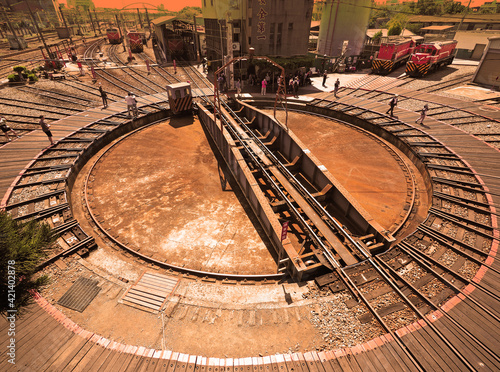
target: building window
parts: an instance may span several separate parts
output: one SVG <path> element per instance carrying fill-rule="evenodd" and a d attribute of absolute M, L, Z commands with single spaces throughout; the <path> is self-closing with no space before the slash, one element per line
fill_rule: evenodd
<path fill-rule="evenodd" d="M 248 40 L 248 44 L 251 45 L 251 37 L 249 37 Z"/>
<path fill-rule="evenodd" d="M 289 23 L 288 26 L 288 28 L 289 30 L 293 30 L 293 23 Z"/>
<path fill-rule="evenodd" d="M 252 25 L 252 19 L 250 16 L 248 19 L 248 26 L 251 27 Z"/>
<path fill-rule="evenodd" d="M 206 8 L 206 0 L 204 0 L 204 5 Z"/>
<path fill-rule="evenodd" d="M 275 33 L 275 23 L 271 23 L 270 25 L 269 34 L 269 49 L 270 53 L 274 53 L 274 49 Z"/>
<path fill-rule="evenodd" d="M 213 6 L 213 0 L 211 0 L 211 6 Z"/>
<path fill-rule="evenodd" d="M 281 51 L 282 35 L 283 24 L 279 22 L 276 37 L 276 52 L 278 55 Z"/>

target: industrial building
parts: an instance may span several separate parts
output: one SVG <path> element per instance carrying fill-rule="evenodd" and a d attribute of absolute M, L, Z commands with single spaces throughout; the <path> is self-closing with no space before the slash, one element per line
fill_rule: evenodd
<path fill-rule="evenodd" d="M 345 53 L 346 55 L 353 56 L 359 55 L 362 51 L 371 10 L 371 0 L 327 0 L 324 6 L 320 28 L 318 44 L 318 55 L 332 57 L 337 57 Z"/>
<path fill-rule="evenodd" d="M 473 78 L 473 83 L 481 84 L 492 88 L 499 89 L 500 87 L 500 73 L 498 61 L 500 60 L 500 36 L 496 37 L 492 37 L 488 38 L 489 42 L 484 53 L 477 70 Z"/>
<path fill-rule="evenodd" d="M 219 64 L 223 56 L 233 57 L 246 54 L 249 48 L 254 47 L 256 55 L 264 55 L 286 57 L 306 54 L 308 49 L 308 41 L 313 5 L 313 0 L 287 0 L 285 5 L 285 0 L 202 0 L 202 10 L 205 21 L 208 59 Z"/>

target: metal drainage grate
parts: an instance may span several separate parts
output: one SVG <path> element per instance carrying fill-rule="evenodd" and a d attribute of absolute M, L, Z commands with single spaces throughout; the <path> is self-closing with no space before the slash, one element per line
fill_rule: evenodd
<path fill-rule="evenodd" d="M 173 293 L 180 279 L 155 273 L 144 273 L 140 278 L 137 283 L 130 287 L 128 291 L 124 295 L 121 301 L 122 303 L 142 310 L 153 312 L 159 312 L 169 295 Z"/>
<path fill-rule="evenodd" d="M 97 286 L 98 282 L 97 280 L 89 279 L 90 278 L 79 277 L 75 282 L 70 288 L 60 299 L 57 304 L 79 312 L 83 312 L 96 296 L 100 292 L 101 288 Z"/>

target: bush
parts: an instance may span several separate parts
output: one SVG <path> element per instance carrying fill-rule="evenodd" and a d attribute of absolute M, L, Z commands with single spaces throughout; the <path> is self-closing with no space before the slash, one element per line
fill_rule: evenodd
<path fill-rule="evenodd" d="M 16 74 L 11 74 L 7 76 L 8 81 L 10 82 L 14 82 L 19 81 L 19 76 Z"/>
<path fill-rule="evenodd" d="M 49 225 L 35 220 L 25 222 L 21 222 L 14 220 L 5 212 L 0 212 L 0 313 L 5 314 L 7 310 L 20 309 L 28 304 L 31 299 L 31 291 L 40 289 L 41 286 L 48 284 L 48 276 L 34 277 L 38 264 L 48 248 L 51 248 L 56 238 L 52 233 Z M 13 289 L 15 290 L 15 297 L 7 296 Z"/>
<path fill-rule="evenodd" d="M 14 68 L 13 66 L 13 71 L 17 72 L 18 73 L 24 73 L 26 71 L 26 67 L 22 66 L 15 66 Z"/>
<path fill-rule="evenodd" d="M 27 77 L 29 81 L 34 81 L 34 82 L 38 81 L 38 77 L 33 73 L 30 74 L 29 73 Z"/>

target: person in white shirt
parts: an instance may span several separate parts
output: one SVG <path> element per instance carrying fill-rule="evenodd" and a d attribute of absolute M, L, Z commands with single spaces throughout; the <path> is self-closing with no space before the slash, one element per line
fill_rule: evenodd
<path fill-rule="evenodd" d="M 136 118 L 138 114 L 137 103 L 135 95 L 132 94 L 134 93 L 129 92 L 127 96 L 125 96 L 125 100 L 127 104 L 127 112 L 129 117 L 132 116 L 132 114 L 134 118 Z"/>
<path fill-rule="evenodd" d="M 7 125 L 7 121 L 5 117 L 1 116 L 0 117 L 0 131 L 1 129 L 3 133 L 9 142 L 11 141 L 8 134 L 7 134 L 9 131 L 13 133 L 17 138 L 20 138 L 20 136 L 11 128 Z"/>

